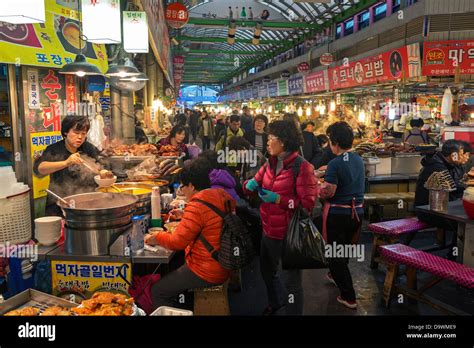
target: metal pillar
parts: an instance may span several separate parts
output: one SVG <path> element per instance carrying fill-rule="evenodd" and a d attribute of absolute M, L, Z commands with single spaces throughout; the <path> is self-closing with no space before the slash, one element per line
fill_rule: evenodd
<path fill-rule="evenodd" d="M 133 99 L 132 92 L 126 91 L 121 91 L 121 99 L 120 97 L 121 105 L 121 113 L 122 127 L 123 141 L 127 144 L 131 144 L 135 143 L 134 110 Z"/>
<path fill-rule="evenodd" d="M 123 139 L 122 125 L 121 108 L 121 104 L 120 91 L 112 86 L 110 87 L 111 109 L 112 133 L 112 138 L 117 139 Z"/>

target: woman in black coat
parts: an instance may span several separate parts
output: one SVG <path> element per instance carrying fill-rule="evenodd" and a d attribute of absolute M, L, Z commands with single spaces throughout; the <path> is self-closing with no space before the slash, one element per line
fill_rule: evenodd
<path fill-rule="evenodd" d="M 265 115 L 261 114 L 254 117 L 254 129 L 244 134 L 244 138 L 255 148 L 259 151 L 266 157 L 268 157 L 267 150 L 268 135 L 265 131 L 268 124 L 268 119 Z"/>

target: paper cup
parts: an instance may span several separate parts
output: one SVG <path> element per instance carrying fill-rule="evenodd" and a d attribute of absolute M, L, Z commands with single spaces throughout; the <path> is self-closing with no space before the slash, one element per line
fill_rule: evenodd
<path fill-rule="evenodd" d="M 49 246 L 53 245 L 60 239 L 61 235 L 62 221 L 61 217 L 51 216 L 44 217 L 38 218 L 34 220 L 35 224 L 35 236 L 36 240 L 43 245 Z"/>

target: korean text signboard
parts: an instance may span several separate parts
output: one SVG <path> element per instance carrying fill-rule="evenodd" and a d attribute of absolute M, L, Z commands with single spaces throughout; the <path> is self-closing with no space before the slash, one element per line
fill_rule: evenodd
<path fill-rule="evenodd" d="M 400 48 L 352 62 L 347 62 L 347 64 L 330 69 L 329 74 L 330 89 L 334 90 L 342 88 L 348 88 L 363 85 L 373 84 L 400 79 L 420 76 L 420 65 L 419 44 L 415 44 L 408 46 L 404 46 Z"/>
<path fill-rule="evenodd" d="M 68 7 L 59 5 L 54 1 L 46 1 L 45 5 L 46 15 L 46 22 L 42 24 L 11 24 L 0 21 L 0 62 L 22 65 L 60 68 L 68 63 L 72 63 L 81 49 L 89 63 L 96 65 L 104 74 L 108 67 L 105 45 L 101 45 L 83 41 L 79 39 L 80 27 L 78 20 L 78 14 L 76 10 Z"/>
<path fill-rule="evenodd" d="M 291 78 L 288 80 L 288 91 L 290 95 L 300 94 L 304 93 L 304 84 L 303 77 L 301 76 L 297 77 Z"/>
<path fill-rule="evenodd" d="M 31 143 L 30 142 L 31 150 L 31 157 L 33 162 L 42 155 L 43 151 L 50 145 L 62 140 L 61 134 L 59 131 L 52 132 L 30 133 Z M 50 181 L 49 176 L 39 178 L 34 173 L 32 179 L 33 187 L 33 193 L 34 199 L 46 196 L 44 190 L 48 188 Z"/>
<path fill-rule="evenodd" d="M 284 96 L 288 95 L 288 85 L 287 80 L 282 80 L 278 81 L 278 95 L 280 96 Z"/>
<path fill-rule="evenodd" d="M 268 96 L 270 97 L 274 97 L 278 96 L 278 83 L 274 82 L 268 84 Z"/>
<path fill-rule="evenodd" d="M 474 74 L 474 40 L 462 40 L 458 41 L 446 41 L 424 42 L 423 67 L 422 71 L 424 76 L 440 76 L 455 75 L 458 67 L 460 74 Z"/>
<path fill-rule="evenodd" d="M 90 298 L 93 293 L 98 290 L 107 291 L 115 291 L 127 294 L 129 286 L 127 282 L 131 283 L 131 265 L 127 263 L 101 262 L 54 261 L 51 262 L 53 295 L 69 298 L 72 295 L 83 299 Z"/>
<path fill-rule="evenodd" d="M 313 93 L 318 92 L 325 91 L 329 88 L 328 83 L 327 74 L 327 70 L 322 70 L 324 71 L 318 71 L 310 74 L 305 77 L 305 85 L 306 93 Z"/>

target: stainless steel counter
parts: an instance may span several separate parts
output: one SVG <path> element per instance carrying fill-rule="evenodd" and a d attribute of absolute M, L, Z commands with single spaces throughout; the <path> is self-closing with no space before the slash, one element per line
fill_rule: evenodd
<path fill-rule="evenodd" d="M 130 257 L 120 256 L 112 256 L 108 255 L 100 256 L 74 255 L 67 254 L 64 250 L 64 246 L 62 244 L 58 246 L 57 245 L 48 247 L 44 246 L 40 246 L 38 249 L 38 260 L 54 260 L 77 261 L 81 261 L 86 262 L 90 261 L 105 262 L 119 262 L 144 263 L 155 264 L 159 263 L 164 264 L 168 264 L 173 256 L 175 252 L 160 247 L 157 253 L 145 250 L 142 254 L 135 254 Z"/>

